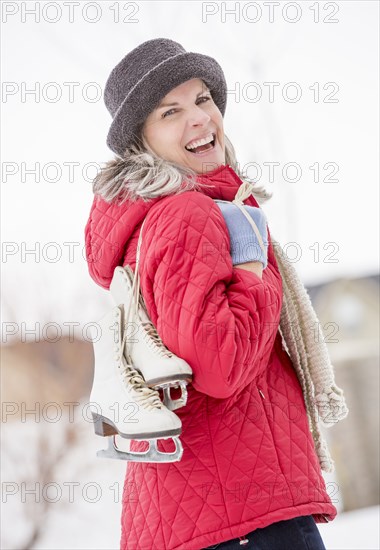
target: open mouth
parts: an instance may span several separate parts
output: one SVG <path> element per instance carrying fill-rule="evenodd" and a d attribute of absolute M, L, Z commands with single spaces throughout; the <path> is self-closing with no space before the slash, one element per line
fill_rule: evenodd
<path fill-rule="evenodd" d="M 185 146 L 185 149 L 189 152 L 193 154 L 200 154 L 211 151 L 215 146 L 216 140 L 216 136 L 213 132 L 212 135 L 212 139 L 208 143 L 189 148 L 188 146 Z"/>

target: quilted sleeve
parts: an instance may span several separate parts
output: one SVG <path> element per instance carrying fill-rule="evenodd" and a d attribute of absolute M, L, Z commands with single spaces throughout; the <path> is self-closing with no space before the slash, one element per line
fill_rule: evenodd
<path fill-rule="evenodd" d="M 85 227 L 85 250 L 89 273 L 92 279 L 103 288 L 109 290 L 115 267 L 122 264 L 128 241 L 134 231 L 137 219 L 143 219 L 150 208 L 149 204 L 141 201 L 132 205 L 127 201 L 120 205 L 114 202 L 108 203 L 98 195 L 94 195 L 89 217 Z"/>
<path fill-rule="evenodd" d="M 173 352 L 187 361 L 193 370 L 193 385 L 196 390 L 216 398 L 227 398 L 252 381 L 258 372 L 262 357 L 270 354 L 268 342 L 273 342 L 279 321 L 281 302 L 278 287 L 262 279 L 254 273 L 233 267 L 229 249 L 229 237 L 222 214 L 211 198 L 196 192 L 186 192 L 181 195 L 167 199 L 157 212 L 151 216 L 143 237 L 140 268 L 142 294 L 152 294 L 154 305 L 149 313 L 165 345 Z"/>

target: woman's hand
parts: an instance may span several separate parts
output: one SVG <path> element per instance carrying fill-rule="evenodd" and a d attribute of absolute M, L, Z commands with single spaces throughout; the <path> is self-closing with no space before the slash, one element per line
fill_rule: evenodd
<path fill-rule="evenodd" d="M 267 222 L 266 217 L 262 209 L 246 205 L 242 205 L 255 223 L 261 235 L 264 244 L 265 250 L 261 249 L 257 236 L 252 227 L 238 206 L 231 202 L 213 200 L 221 210 L 229 232 L 231 247 L 231 256 L 233 265 L 244 264 L 254 262 L 260 262 L 262 265 L 262 270 L 266 268 L 268 263 L 267 256 L 268 245 L 267 232 Z M 254 266 L 257 271 L 257 267 Z"/>

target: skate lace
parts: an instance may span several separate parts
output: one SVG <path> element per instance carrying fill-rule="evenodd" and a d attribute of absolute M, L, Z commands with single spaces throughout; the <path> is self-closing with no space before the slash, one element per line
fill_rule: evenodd
<path fill-rule="evenodd" d="M 173 355 L 164 344 L 153 323 L 149 318 L 149 315 L 146 307 L 144 303 L 142 295 L 140 295 L 140 278 L 138 270 L 141 241 L 139 237 L 139 242 L 137 248 L 136 265 L 133 280 L 131 296 L 126 314 L 127 323 L 131 321 L 137 320 L 148 337 L 146 341 L 150 348 L 154 348 L 154 350 L 160 357 L 172 357 Z M 139 305 L 148 318 L 148 321 L 143 321 L 138 313 Z M 130 346 L 132 347 L 133 343 L 131 341 Z"/>
<path fill-rule="evenodd" d="M 162 403 L 158 391 L 152 389 L 147 386 L 141 374 L 127 363 L 124 354 L 121 357 L 121 366 L 120 364 L 121 375 L 124 383 L 133 388 L 137 394 L 136 399 L 144 408 L 150 410 L 158 408 L 162 408 Z"/>
<path fill-rule="evenodd" d="M 141 321 L 142 326 L 149 338 L 148 343 L 152 343 L 154 347 L 156 352 L 162 357 L 172 357 L 172 353 L 166 348 L 153 323 L 149 321 L 144 321 L 146 322 Z"/>

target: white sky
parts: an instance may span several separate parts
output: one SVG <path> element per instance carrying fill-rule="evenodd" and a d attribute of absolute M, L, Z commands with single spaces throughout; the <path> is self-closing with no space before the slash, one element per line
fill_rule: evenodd
<path fill-rule="evenodd" d="M 234 144 L 241 164 L 256 162 L 263 167 L 261 182 L 274 192 L 274 198 L 264 207 L 272 234 L 282 245 L 296 241 L 303 254 L 295 266 L 307 285 L 342 277 L 353 277 L 376 273 L 378 269 L 378 83 L 378 1 L 337 1 L 338 11 L 335 15 L 325 2 L 319 2 L 320 23 L 313 22 L 315 2 L 296 2 L 302 13 L 298 23 L 287 22 L 281 14 L 285 1 L 276 9 L 273 23 L 269 22 L 268 8 L 258 1 L 263 13 L 256 23 L 248 21 L 256 15 L 246 2 L 240 2 L 240 22 L 237 14 L 222 18 L 222 4 L 231 10 L 236 3 L 178 2 L 131 3 L 119 2 L 120 22 L 114 22 L 116 2 L 94 2 L 101 18 L 95 24 L 85 21 L 96 17 L 95 7 L 83 13 L 83 4 L 75 9 L 73 22 L 69 22 L 69 8 L 60 2 L 61 15 L 57 23 L 50 22 L 57 14 L 52 7 L 44 13 L 44 2 L 38 4 L 40 22 L 22 13 L 24 2 L 19 2 L 17 14 L 3 14 L 2 37 L 2 235 L 3 247 L 2 268 L 3 320 L 88 322 L 104 311 L 105 304 L 111 303 L 108 294 L 91 280 L 83 255 L 84 228 L 93 198 L 90 181 L 86 181 L 84 167 L 89 163 L 101 164 L 114 156 L 104 143 L 111 119 L 101 97 L 93 102 L 83 99 L 102 89 L 110 72 L 126 53 L 145 40 L 165 36 L 179 42 L 188 50 L 212 56 L 222 65 L 231 92 L 239 85 L 251 97 L 254 90 L 246 84 L 256 82 L 261 86 L 262 98 L 256 104 L 229 94 L 225 122 L 225 131 Z M 303 97 L 294 103 L 283 100 L 281 92 L 289 82 L 297 82 Z M 300 181 L 291 183 L 282 176 L 283 166 L 292 162 L 297 163 L 303 172 Z M 42 169 L 55 162 L 61 172 L 57 182 L 43 180 Z M 41 180 L 38 184 L 30 173 L 21 178 L 23 171 L 33 169 L 35 163 L 40 163 Z M 331 172 L 326 163 L 337 164 L 336 182 L 321 181 Z M 279 162 L 273 183 L 269 181 L 269 170 L 263 163 Z M 22 256 L 23 247 L 42 250 L 37 262 L 32 255 Z M 278 82 L 272 104 L 268 98 L 267 82 Z M 41 90 L 38 102 L 32 94 L 23 95 L 21 90 L 34 88 L 38 84 Z M 54 247 L 46 247 L 53 242 L 62 255 L 58 262 L 48 261 L 54 254 Z M 320 182 L 313 182 L 312 164 L 320 167 Z M 62 243 L 78 243 L 73 260 L 69 258 L 69 246 Z M 202 22 L 202 9 L 218 11 Z M 320 101 L 313 101 L 312 85 L 320 90 Z M 62 93 L 61 100 L 48 102 L 58 88 Z M 68 163 L 77 163 L 71 182 Z M 322 100 L 330 95 L 339 100 L 336 104 Z M 68 83 L 76 83 L 72 102 Z M 335 23 L 322 22 L 328 17 L 339 20 Z M 53 179 L 55 172 L 51 167 L 46 176 Z M 135 22 L 121 22 L 128 14 Z M 328 264 L 329 253 L 337 262 Z M 289 10 L 288 16 L 294 19 L 295 11 Z M 320 252 L 318 259 L 309 247 Z M 88 179 L 96 173 L 88 170 Z M 138 10 L 132 15 L 133 4 Z"/>

